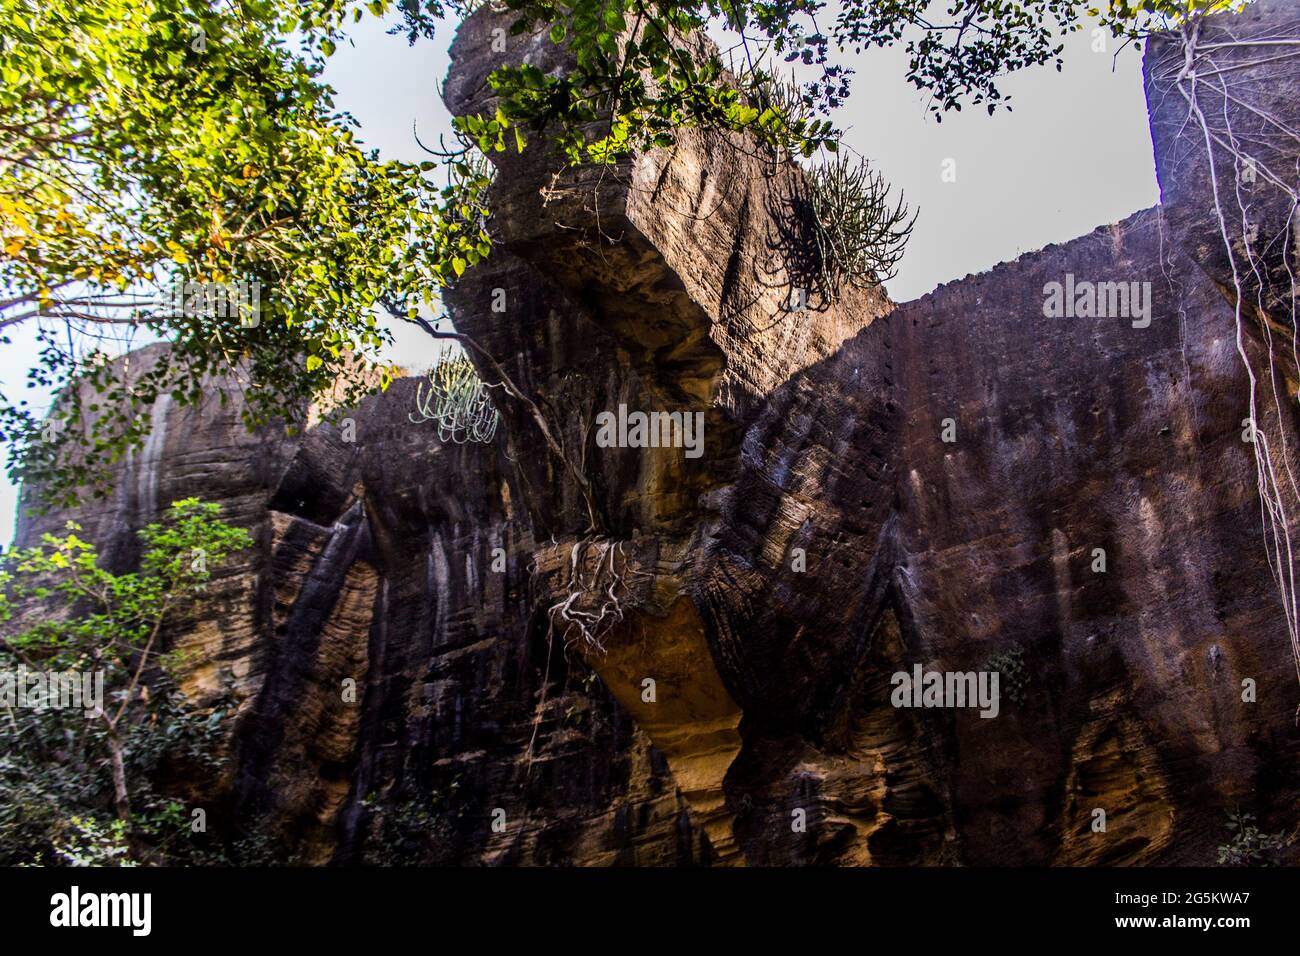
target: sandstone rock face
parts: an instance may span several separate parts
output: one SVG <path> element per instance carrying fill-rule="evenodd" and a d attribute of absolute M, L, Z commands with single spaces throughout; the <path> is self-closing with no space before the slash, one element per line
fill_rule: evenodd
<path fill-rule="evenodd" d="M 1297 190 L 1295 121 L 1298 109 L 1284 53 L 1300 27 L 1300 11 L 1287 0 L 1256 0 L 1236 16 L 1205 19 L 1198 29 L 1158 36 L 1149 44 L 1144 71 L 1162 205 L 1184 249 L 1215 281 L 1241 295 L 1244 308 L 1261 310 L 1294 325 L 1296 295 L 1294 262 L 1297 254 L 1294 213 L 1300 194 Z M 1235 266 L 1228 258 L 1228 242 L 1237 253 Z"/>
<path fill-rule="evenodd" d="M 131 532 L 182 495 L 218 500 L 259 542 L 169 639 L 195 652 L 184 688 L 202 704 L 233 695 L 228 768 L 219 780 L 175 782 L 227 834 L 264 834 L 280 855 L 314 863 L 579 864 L 1136 864 L 1213 862 L 1227 808 L 1251 809 L 1266 831 L 1292 828 L 1298 791 L 1297 671 L 1261 515 L 1256 444 L 1242 440 L 1248 416 L 1284 468 L 1299 443 L 1287 242 L 1259 244 L 1260 274 L 1234 283 L 1231 260 L 1215 211 L 1216 171 L 1194 147 L 1178 40 L 1152 43 L 1146 68 L 1162 206 L 896 306 L 880 290 L 823 296 L 806 256 L 806 187 L 798 169 L 732 137 L 697 132 L 611 170 L 565 170 L 534 149 L 502 159 L 492 196 L 499 247 L 448 294 L 454 318 L 536 402 L 592 483 L 601 527 L 593 534 L 583 498 L 520 405 L 502 397 L 503 428 L 494 446 L 439 444 L 431 425 L 413 425 L 415 381 L 403 380 L 350 413 L 355 434 L 323 423 L 294 438 L 242 431 L 234 383 L 213 383 L 214 402 L 196 411 L 159 405 L 151 444 L 121 469 L 118 498 L 77 515 L 117 566 L 132 563 Z M 489 37 L 510 19 L 481 9 L 460 29 L 445 95 L 456 113 L 490 107 L 484 77 L 503 61 L 562 69 L 559 52 L 526 33 L 494 52 Z M 680 448 L 602 448 L 593 438 L 596 415 L 619 407 L 703 414 L 704 454 L 689 459 Z M 970 709 L 894 707 L 892 676 L 924 671 L 1002 671 L 997 718 Z M 610 587 L 624 614 L 593 646 L 560 626 L 549 609 Z M 1123 315 L 1047 315 L 1050 288 L 1138 283 Z M 1300 36 L 1288 3 L 1261 0 L 1241 19 L 1215 21 L 1201 39 Z M 1264 234 L 1287 237 L 1288 193 L 1265 181 L 1252 199 Z M 1206 53 L 1258 81 L 1255 50 L 1220 42 Z M 1297 145 L 1271 139 L 1266 164 L 1294 188 Z M 1290 87 L 1270 90 L 1262 112 L 1294 129 L 1297 98 Z M 1286 529 L 1300 510 L 1291 481 L 1281 480 Z M 25 521 L 24 542 L 65 516 Z M 1190 91 L 1207 116 L 1214 87 Z"/>
<path fill-rule="evenodd" d="M 1213 284 L 1179 253 L 1161 262 L 1161 214 L 1153 209 L 1063 246 L 1035 253 L 902 306 L 774 399 L 725 512 L 700 588 L 710 605 L 710 631 L 734 669 L 747 729 L 741 760 L 755 815 L 736 824 L 779 860 L 1018 863 L 1206 862 L 1222 835 L 1223 809 L 1251 803 L 1285 817 L 1295 780 L 1295 666 L 1265 558 L 1251 449 L 1241 438 L 1241 400 L 1247 384 L 1233 345 L 1233 315 Z M 969 710 L 893 711 L 884 677 L 920 662 L 927 670 L 969 671 L 1018 648 L 1029 678 L 1022 698 L 990 721 Z M 1139 330 L 1127 319 L 1046 319 L 1042 312 L 1044 286 L 1067 275 L 1150 278 L 1155 297 L 1154 322 Z M 815 806 L 822 820 L 816 844 L 769 846 L 775 822 L 794 806 Z M 797 545 L 810 556 L 806 575 L 792 575 L 787 554 Z M 767 754 L 797 744 L 798 759 L 782 772 Z M 1258 682 L 1258 703 L 1241 703 L 1242 679 Z M 1108 814 L 1105 836 L 1090 829 L 1097 808 Z M 828 400 L 831 382 L 865 384 Z"/>
<path fill-rule="evenodd" d="M 247 433 L 239 421 L 239 391 L 234 382 L 214 382 L 212 400 L 199 411 L 162 408 L 149 452 L 122 470 L 117 499 L 74 515 L 115 565 L 129 567 L 131 533 L 176 498 L 192 495 L 223 502 L 226 519 L 250 528 L 258 546 L 216 581 L 205 604 L 170 636 L 171 645 L 193 653 L 181 686 L 200 705 L 233 702 L 228 761 L 220 779 L 177 781 L 177 793 L 206 810 L 213 838 L 258 838 L 271 858 L 312 863 L 694 864 L 709 856 L 663 757 L 600 683 L 571 673 L 559 646 L 550 660 L 530 614 L 528 560 L 536 544 L 515 512 L 498 449 L 477 445 L 441 445 L 429 425 L 413 426 L 415 381 L 404 379 L 351 414 L 357 442 L 346 442 L 343 427 L 321 424 L 298 439 Z M 34 543 L 45 530 L 60 530 L 65 514 L 23 520 L 18 539 Z M 355 704 L 344 701 L 345 680 L 356 681 Z M 506 557 L 500 573 L 490 571 L 498 547 Z M 492 829 L 496 809 L 504 810 L 505 830 Z"/>

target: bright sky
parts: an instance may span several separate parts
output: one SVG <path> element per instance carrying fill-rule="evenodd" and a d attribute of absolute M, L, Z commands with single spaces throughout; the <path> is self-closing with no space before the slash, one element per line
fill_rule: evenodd
<path fill-rule="evenodd" d="M 948 281 L 966 276 L 1046 245 L 1074 238 L 1158 202 L 1142 86 L 1140 53 L 1130 48 L 1115 57 L 1116 42 L 1106 37 L 1104 51 L 1093 50 L 1094 38 L 1085 30 L 1069 38 L 1062 74 L 1049 68 L 1028 70 L 1000 85 L 1015 109 L 990 116 L 980 108 L 947 115 L 940 124 L 926 111 L 924 96 L 905 82 L 906 55 L 900 50 L 875 50 L 857 59 L 853 96 L 836 122 L 847 130 L 846 143 L 869 159 L 920 214 L 898 274 L 887 289 L 897 302 L 913 299 Z M 450 128 L 438 91 L 447 71 L 450 27 L 435 41 L 408 46 L 403 37 L 386 35 L 383 24 L 370 17 L 354 27 L 354 46 L 340 46 L 325 77 L 338 90 L 337 105 L 359 119 L 362 140 L 388 157 L 418 161 L 428 158 L 414 142 L 413 123 L 425 143 L 432 144 Z M 16 393 L 36 355 L 33 343 L 18 336 L 0 351 L 0 380 L 8 393 Z M 416 368 L 429 364 L 428 337 L 413 329 L 400 332 L 393 355 L 399 363 Z M 16 488 L 0 477 L 0 540 L 9 541 L 15 518 Z M 955 162 L 956 182 L 946 182 L 942 176 L 947 159 Z"/>

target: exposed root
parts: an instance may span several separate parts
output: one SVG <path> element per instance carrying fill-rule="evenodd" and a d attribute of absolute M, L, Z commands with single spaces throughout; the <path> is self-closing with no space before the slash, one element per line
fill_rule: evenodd
<path fill-rule="evenodd" d="M 631 568 L 623 549 L 623 542 L 600 538 L 582 538 L 571 546 L 567 577 L 561 589 L 565 595 L 547 609 L 547 662 L 539 699 L 534 715 L 532 735 L 526 752 L 530 771 L 536 741 L 547 701 L 547 692 L 556 636 L 561 638 L 566 656 L 575 647 L 582 655 L 591 652 L 604 654 L 604 640 L 627 619 L 627 603 L 632 597 L 631 580 L 653 577 L 649 572 Z"/>
<path fill-rule="evenodd" d="M 1199 45 L 1201 17 L 1194 17 L 1180 28 L 1183 59 L 1173 83 L 1188 106 L 1188 120 L 1201 133 L 1208 165 L 1218 231 L 1230 264 L 1235 295 L 1236 346 L 1249 380 L 1249 417 L 1261 506 L 1261 518 L 1269 566 L 1281 600 L 1297 672 L 1300 680 L 1300 607 L 1297 603 L 1295 553 L 1291 532 L 1293 516 L 1287 502 L 1300 502 L 1300 495 L 1284 425 L 1285 389 L 1279 395 L 1273 337 L 1266 300 L 1267 270 L 1254 246 L 1260 225 L 1251 221 L 1246 199 L 1242 194 L 1240 170 L 1252 169 L 1262 181 L 1282 191 L 1292 201 L 1281 253 L 1290 283 L 1291 358 L 1300 355 L 1297 343 L 1296 280 L 1289 258 L 1292 253 L 1293 226 L 1300 193 L 1258 157 L 1247 152 L 1228 119 L 1230 102 L 1266 122 L 1276 136 L 1300 141 L 1300 133 L 1243 99 L 1245 90 L 1233 91 L 1223 77 L 1239 70 L 1265 62 L 1297 56 L 1300 52 L 1288 52 L 1275 57 L 1220 69 L 1212 53 L 1226 48 L 1294 44 L 1265 39 Z M 1264 335 L 1267 368 L 1260 374 L 1266 376 L 1277 422 L 1277 441 L 1270 440 L 1267 424 L 1260 419 L 1257 396 L 1260 383 L 1246 346 L 1247 278 L 1254 280 L 1257 316 Z M 1240 238 L 1234 238 L 1226 203 L 1219 182 L 1220 173 L 1215 154 L 1216 147 L 1232 156 Z M 1221 123 L 1211 123 L 1201 105 L 1202 88 L 1223 98 Z"/>
<path fill-rule="evenodd" d="M 631 594 L 628 577 L 650 577 L 647 572 L 630 569 L 621 542 L 604 539 L 583 539 L 574 544 L 570 552 L 569 575 L 564 587 L 565 596 L 547 610 L 552 631 L 557 629 L 563 639 L 566 651 L 577 645 L 582 652 L 593 651 L 603 654 L 605 637 L 625 619 L 625 601 Z"/>

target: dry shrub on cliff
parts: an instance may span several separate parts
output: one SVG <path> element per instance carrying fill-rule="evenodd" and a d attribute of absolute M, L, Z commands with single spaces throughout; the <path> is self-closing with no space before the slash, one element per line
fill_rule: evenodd
<path fill-rule="evenodd" d="M 830 161 L 813 168 L 808 175 L 813 218 L 813 231 L 821 277 L 832 295 L 837 295 L 844 283 L 860 288 L 876 286 L 893 277 L 915 223 L 916 213 L 910 214 L 901 194 L 895 204 L 890 201 L 890 187 L 879 173 L 871 170 L 864 158 L 854 161 L 843 155 L 837 155 Z"/>
<path fill-rule="evenodd" d="M 490 398 L 490 386 L 481 379 L 473 365 L 461 349 L 445 346 L 438 355 L 426 379 L 417 385 L 416 412 L 408 416 L 413 423 L 437 422 L 439 440 L 460 444 L 468 442 L 490 443 L 495 435 L 500 417 Z"/>

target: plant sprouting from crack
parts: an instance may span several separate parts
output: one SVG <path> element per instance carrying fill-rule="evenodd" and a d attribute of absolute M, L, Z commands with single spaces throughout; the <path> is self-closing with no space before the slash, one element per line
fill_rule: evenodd
<path fill-rule="evenodd" d="M 494 437 L 501 417 L 491 400 L 490 389 L 497 386 L 486 384 L 478 375 L 477 371 L 463 351 L 448 344 L 440 352 L 426 379 L 417 385 L 416 411 L 408 417 L 416 424 L 432 421 L 437 424 L 440 441 L 461 444 L 468 442 L 490 443 Z"/>
<path fill-rule="evenodd" d="M 1254 815 L 1237 810 L 1227 812 L 1227 827 L 1233 833 L 1229 843 L 1219 846 L 1217 861 L 1220 865 L 1237 866 L 1268 866 L 1274 863 L 1274 854 L 1290 845 L 1294 840 L 1284 832 L 1265 833 L 1256 825 Z"/>
<path fill-rule="evenodd" d="M 837 297 L 844 284 L 859 288 L 875 287 L 893 277 L 915 223 L 916 213 L 910 216 L 901 192 L 896 203 L 891 203 L 890 187 L 879 173 L 872 170 L 864 159 L 852 160 L 842 154 L 811 169 L 808 174 L 813 231 L 820 277 L 833 297 Z"/>
<path fill-rule="evenodd" d="M 1026 688 L 1029 682 L 1029 675 L 1024 662 L 1024 651 L 1022 647 L 1017 646 L 992 656 L 986 661 L 981 669 L 985 671 L 999 673 L 1000 677 L 999 682 L 1001 691 L 1018 707 L 1024 703 Z"/>

